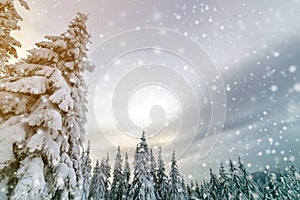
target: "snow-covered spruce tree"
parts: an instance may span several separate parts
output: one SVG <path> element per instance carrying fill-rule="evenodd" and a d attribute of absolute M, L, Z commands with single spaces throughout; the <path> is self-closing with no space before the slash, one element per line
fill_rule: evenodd
<path fill-rule="evenodd" d="M 209 188 L 210 186 L 208 182 L 204 179 L 202 185 L 201 184 L 200 195 L 201 193 L 200 197 L 202 198 L 199 198 L 205 200 L 209 200 L 211 199 L 210 197 L 210 193 Z"/>
<path fill-rule="evenodd" d="M 266 181 L 265 188 L 264 192 L 263 197 L 264 200 L 273 200 L 278 199 L 280 198 L 277 192 L 277 184 L 276 175 L 273 173 L 269 171 L 270 170 L 266 168 L 265 170 L 266 176 Z"/>
<path fill-rule="evenodd" d="M 8 159 L 1 161 L 1 174 L 8 175 L 1 180 L 7 181 L 7 195 L 12 199 L 80 199 L 83 181 L 80 160 L 80 153 L 84 135 L 84 126 L 86 122 L 86 86 L 81 74 L 86 70 L 92 71 L 93 65 L 87 60 L 87 47 L 90 37 L 85 24 L 88 16 L 78 13 L 74 20 L 70 24 L 68 30 L 59 36 L 47 36 L 48 41 L 37 43 L 38 48 L 29 51 L 30 55 L 23 62 L 8 66 L 11 77 L 2 78 L 0 82 L 0 97 L 1 112 L 5 114 L 5 122 L 0 125 L 0 136 L 6 139 L 8 148 L 6 150 L 9 155 Z"/>
<path fill-rule="evenodd" d="M 109 199 L 110 193 L 109 194 L 110 190 L 109 192 L 110 185 L 110 181 L 109 180 L 111 176 L 111 167 L 109 163 L 109 158 L 110 160 L 109 153 L 107 153 L 106 159 L 104 163 L 104 169 L 105 181 L 105 185 L 107 189 L 107 193 L 106 194 L 105 199 Z"/>
<path fill-rule="evenodd" d="M 210 198 L 211 198 L 215 200 L 221 199 L 220 196 L 221 191 L 221 187 L 218 181 L 218 179 L 216 175 L 216 173 L 215 175 L 210 167 L 210 177 L 209 188 L 210 196 L 209 194 Z"/>
<path fill-rule="evenodd" d="M 108 199 L 107 177 L 106 174 L 106 162 L 103 158 L 99 167 L 99 163 L 98 159 L 96 165 L 94 168 L 93 172 L 93 176 L 91 182 L 89 194 L 89 199 L 96 200 L 103 200 Z"/>
<path fill-rule="evenodd" d="M 190 194 L 189 195 L 190 199 L 195 200 L 200 198 L 201 197 L 197 194 L 196 187 L 197 186 L 195 186 L 193 181 L 191 181 L 190 186 Z"/>
<path fill-rule="evenodd" d="M 160 147 L 159 149 L 157 163 L 157 175 L 156 188 L 158 195 L 160 198 L 161 199 L 167 199 L 168 193 L 168 178 L 165 172 L 165 164 L 162 155 L 162 151 Z"/>
<path fill-rule="evenodd" d="M 156 187 L 157 177 L 157 168 L 155 158 L 153 154 L 153 152 L 151 148 L 150 151 L 150 158 L 151 168 L 150 170 L 152 171 L 150 171 L 153 178 L 155 187 Z"/>
<path fill-rule="evenodd" d="M 242 192 L 246 198 L 246 199 L 251 200 L 257 200 L 262 198 L 262 195 L 258 188 L 256 184 L 251 178 L 249 175 L 249 173 L 246 169 L 239 156 L 239 171 L 240 179 L 242 187 Z"/>
<path fill-rule="evenodd" d="M 171 170 L 169 176 L 169 185 L 168 198 L 166 199 L 173 200 L 187 200 L 188 198 L 183 187 L 182 186 L 182 178 L 178 169 L 177 162 L 175 156 L 175 151 L 174 151 L 172 156 L 171 165 Z"/>
<path fill-rule="evenodd" d="M 83 152 L 81 160 L 81 167 L 82 171 L 83 181 L 82 191 L 81 200 L 86 200 L 89 198 L 89 194 L 91 179 L 91 171 L 92 167 L 91 166 L 90 151 L 90 142 L 89 140 L 87 150 Z"/>
<path fill-rule="evenodd" d="M 231 159 L 229 159 L 229 169 L 230 183 L 232 190 L 234 199 L 244 199 L 246 198 L 242 192 L 242 187 L 240 179 L 239 174 L 233 163 Z"/>
<path fill-rule="evenodd" d="M 191 187 L 187 184 L 186 189 L 187 187 L 187 194 L 189 198 L 189 199 L 193 199 Z"/>
<path fill-rule="evenodd" d="M 185 181 L 183 175 L 181 178 L 182 182 L 182 187 L 187 199 L 191 199 L 189 198 L 191 197 L 188 192 L 187 185 L 186 186 Z"/>
<path fill-rule="evenodd" d="M 123 182 L 123 176 L 122 163 L 121 150 L 119 146 L 118 145 L 117 153 L 116 153 L 114 169 L 113 174 L 113 178 L 111 186 L 110 197 L 111 200 L 121 200 L 124 192 L 126 192 L 121 190 L 125 187 L 122 186 Z"/>
<path fill-rule="evenodd" d="M 197 181 L 196 180 L 195 190 L 196 196 L 197 198 L 195 199 L 199 198 L 197 199 L 201 199 L 201 198 L 203 195 L 203 188 L 201 187 L 199 187 L 199 185 Z"/>
<path fill-rule="evenodd" d="M 93 169 L 93 174 L 90 185 L 89 194 L 89 198 L 94 198 L 92 197 L 97 196 L 97 192 L 100 190 L 97 188 L 99 184 L 98 183 L 99 179 L 100 181 L 100 172 L 99 174 L 100 170 L 99 161 L 98 159 L 96 162 L 96 164 Z"/>
<path fill-rule="evenodd" d="M 221 186 L 221 189 L 220 194 L 219 194 L 221 199 L 231 200 L 235 199 L 233 197 L 233 193 L 231 187 L 229 178 L 227 174 L 223 165 L 223 163 L 221 163 L 221 165 L 219 169 L 219 182 Z"/>
<path fill-rule="evenodd" d="M 130 180 L 130 169 L 128 159 L 128 155 L 126 151 L 124 163 L 123 178 L 122 188 L 123 194 L 122 199 L 125 200 L 129 199 Z"/>
<path fill-rule="evenodd" d="M 262 191 L 263 191 L 264 198 L 262 199 L 274 199 L 278 200 L 289 199 L 299 199 L 297 192 L 298 187 L 294 188 L 292 183 L 290 183 L 288 179 L 289 175 L 285 176 L 282 174 L 280 170 L 278 171 L 279 177 L 274 173 L 270 172 L 270 170 L 266 168 L 265 170 L 266 176 L 265 185 Z"/>
<path fill-rule="evenodd" d="M 278 183 L 279 187 L 277 192 L 280 194 L 278 195 L 284 197 L 288 200 L 296 199 L 297 198 L 297 194 L 295 190 L 292 189 L 290 183 L 289 185 L 288 177 L 283 175 L 282 171 L 277 165 L 277 171 L 279 176 L 278 179 Z"/>
<path fill-rule="evenodd" d="M 294 164 L 291 162 L 290 161 L 287 172 L 288 182 L 291 187 L 293 191 L 293 192 L 297 198 L 300 198 L 300 175 Z"/>
<path fill-rule="evenodd" d="M 20 30 L 20 26 L 18 24 L 22 19 L 20 15 L 18 13 L 16 9 L 14 4 L 14 0 L 1 0 L 0 3 L 0 77 L 5 76 L 7 72 L 6 71 L 5 63 L 7 63 L 11 57 L 17 58 L 17 52 L 16 48 L 21 47 L 21 43 L 14 38 L 10 33 L 14 30 Z M 25 0 L 19 0 L 20 3 L 25 9 L 29 10 L 29 7 Z"/>
<path fill-rule="evenodd" d="M 140 143 L 136 150 L 134 164 L 134 177 L 131 185 L 130 192 L 130 199 L 135 200 L 156 200 L 155 187 L 153 178 L 151 172 L 151 162 L 149 149 L 146 140 L 145 136 L 145 132 L 143 130 L 143 132 Z"/>
<path fill-rule="evenodd" d="M 265 191 L 266 189 L 265 184 L 262 179 L 258 179 L 256 182 L 259 189 L 259 190 L 264 197 Z"/>

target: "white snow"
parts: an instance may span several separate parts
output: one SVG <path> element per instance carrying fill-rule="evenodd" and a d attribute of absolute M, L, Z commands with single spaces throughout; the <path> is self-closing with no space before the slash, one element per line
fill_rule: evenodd
<path fill-rule="evenodd" d="M 70 92 L 69 88 L 61 88 L 57 90 L 49 97 L 49 100 L 53 103 L 58 104 L 59 108 L 64 111 L 68 111 L 69 109 L 73 109 L 73 100 L 71 96 L 70 97 Z"/>
<path fill-rule="evenodd" d="M 15 188 L 12 197 L 10 198 L 14 200 L 25 199 L 35 199 L 41 197 L 41 192 L 42 194 L 46 186 L 46 183 L 45 183 L 43 170 L 44 166 L 42 158 L 37 157 L 31 159 L 27 157 L 22 161 L 21 166 L 17 172 L 17 177 L 21 178 L 20 179 Z"/>
<path fill-rule="evenodd" d="M 291 65 L 289 68 L 289 72 L 291 73 L 295 73 L 297 69 L 298 68 L 294 65 Z"/>
<path fill-rule="evenodd" d="M 62 121 L 61 116 L 56 110 L 42 109 L 44 110 L 40 110 L 36 111 L 30 115 L 29 116 L 26 120 L 30 126 L 39 126 L 43 125 L 44 127 L 48 127 L 54 130 L 61 130 L 62 126 Z"/>
<path fill-rule="evenodd" d="M 300 81 L 299 83 L 295 83 L 294 85 L 294 89 L 296 92 L 300 92 Z"/>
<path fill-rule="evenodd" d="M 16 80 L 11 82 L 7 82 L 1 83 L 1 88 L 9 92 L 16 92 L 34 94 L 40 94 L 45 92 L 48 87 L 48 81 L 46 78 L 46 77 L 37 76 L 34 76 L 30 77 L 25 77 L 21 79 Z"/>
<path fill-rule="evenodd" d="M 8 120 L 0 125 L 0 169 L 3 169 L 7 164 L 15 159 L 13 151 L 13 143 L 18 142 L 20 142 L 24 140 L 26 136 L 26 131 L 24 123 L 20 122 L 21 118 L 19 117 L 13 117 Z"/>

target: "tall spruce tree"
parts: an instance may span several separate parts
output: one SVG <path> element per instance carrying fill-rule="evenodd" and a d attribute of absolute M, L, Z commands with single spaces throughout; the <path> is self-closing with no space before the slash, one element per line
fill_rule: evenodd
<path fill-rule="evenodd" d="M 128 155 L 126 151 L 124 163 L 123 180 L 122 179 L 123 183 L 122 185 L 123 189 L 122 187 L 123 194 L 122 199 L 124 200 L 129 199 L 130 180 L 130 169 L 128 159 Z"/>
<path fill-rule="evenodd" d="M 190 195 L 189 193 L 190 199 L 196 199 L 197 198 L 196 189 L 193 181 L 191 180 L 190 184 L 189 188 L 190 186 Z"/>
<path fill-rule="evenodd" d="M 246 199 L 253 200 L 257 200 L 262 198 L 262 194 L 261 193 L 257 187 L 257 186 L 254 182 L 249 175 L 249 173 L 239 157 L 239 169 L 240 179 L 242 187 L 242 189 L 241 191 L 246 198 Z"/>
<path fill-rule="evenodd" d="M 230 184 L 230 180 L 227 174 L 223 165 L 223 163 L 221 163 L 221 165 L 219 169 L 219 182 L 222 188 L 220 192 L 220 198 L 226 200 L 230 200 L 234 199 L 232 189 Z"/>
<path fill-rule="evenodd" d="M 189 198 L 189 199 L 193 199 L 195 197 L 192 196 L 192 192 L 191 188 L 187 183 L 186 189 L 187 187 L 187 194 Z"/>
<path fill-rule="evenodd" d="M 175 150 L 172 155 L 171 166 L 171 170 L 169 176 L 169 185 L 168 198 L 166 199 L 173 200 L 187 200 L 188 198 L 186 192 L 182 186 L 182 178 L 178 169 L 177 162 L 175 156 Z"/>
<path fill-rule="evenodd" d="M 165 172 L 165 164 L 162 155 L 162 151 L 160 147 L 159 149 L 157 163 L 157 174 L 156 189 L 161 200 L 162 199 L 167 199 L 168 195 L 168 178 Z"/>
<path fill-rule="evenodd" d="M 279 187 L 278 188 L 278 192 L 280 196 L 284 197 L 288 200 L 296 199 L 297 197 L 297 192 L 292 189 L 290 183 L 289 185 L 288 177 L 283 175 L 282 170 L 277 166 L 276 166 L 279 177 L 277 178 L 279 179 L 278 182 Z"/>
<path fill-rule="evenodd" d="M 293 191 L 293 192 L 297 198 L 300 198 L 300 175 L 293 162 L 289 162 L 288 169 L 287 171 L 288 181 Z"/>
<path fill-rule="evenodd" d="M 8 156 L 4 166 L 1 170 L 1 174 L 7 175 L 1 178 L 7 182 L 7 195 L 12 199 L 81 199 L 83 180 L 80 161 L 84 130 L 84 126 L 86 122 L 86 86 L 82 75 L 85 70 L 93 71 L 93 65 L 87 61 L 87 47 L 90 37 L 85 24 L 87 16 L 78 12 L 76 17 L 72 20 L 67 31 L 59 36 L 47 36 L 48 41 L 36 43 L 38 48 L 29 50 L 30 55 L 21 63 L 9 65 L 8 69 L 11 76 L 0 80 L 0 97 L 1 113 L 5 114 L 5 122 L 0 125 L 0 135 L 5 138 Z"/>
<path fill-rule="evenodd" d="M 196 198 L 197 199 L 201 199 L 201 198 L 203 195 L 203 193 L 200 187 L 199 186 L 198 181 L 196 181 L 195 191 L 196 195 L 195 194 Z"/>
<path fill-rule="evenodd" d="M 96 187 L 98 186 L 98 182 L 96 181 L 100 180 L 99 172 L 100 170 L 99 159 L 98 161 L 97 159 L 96 164 L 93 169 L 93 175 L 91 181 L 89 192 L 89 199 L 94 198 L 92 197 L 97 196 L 96 193 L 100 190 Z"/>
<path fill-rule="evenodd" d="M 122 167 L 122 163 L 121 150 L 119 146 L 118 146 L 116 155 L 115 160 L 115 162 L 113 174 L 113 180 L 111 185 L 110 198 L 112 200 L 121 200 L 125 191 L 123 191 L 123 183 L 124 185 L 123 179 L 124 179 Z"/>
<path fill-rule="evenodd" d="M 140 143 L 136 150 L 134 164 L 134 175 L 132 183 L 130 190 L 130 199 L 139 200 L 156 200 L 155 187 L 154 181 L 151 172 L 151 164 L 150 153 L 148 145 L 146 141 L 145 134 L 144 130 L 143 132 Z"/>
<path fill-rule="evenodd" d="M 151 148 L 150 151 L 150 162 L 151 164 L 150 171 L 153 178 L 155 188 L 156 187 L 157 179 L 157 167 L 154 155 L 153 156 L 153 152 Z"/>
<path fill-rule="evenodd" d="M 187 199 L 190 199 L 191 196 L 189 195 L 187 185 L 186 186 L 184 178 L 185 177 L 181 176 L 182 183 L 182 187 Z"/>
<path fill-rule="evenodd" d="M 264 200 L 274 200 L 279 198 L 279 196 L 277 192 L 277 184 L 276 175 L 274 173 L 270 172 L 268 168 L 265 168 L 266 178 L 265 182 L 266 182 L 265 188 L 264 192 L 263 197 Z"/>
<path fill-rule="evenodd" d="M 209 195 L 211 199 L 219 200 L 220 199 L 221 187 L 220 185 L 217 177 L 216 174 L 213 173 L 212 169 L 210 169 L 210 180 L 209 185 L 210 183 L 209 192 L 210 194 Z"/>
<path fill-rule="evenodd" d="M 92 166 L 91 168 L 90 150 L 90 141 L 88 141 L 88 143 L 87 150 L 83 152 L 81 160 L 81 166 L 83 178 L 83 182 L 82 191 L 81 200 L 86 200 L 89 198 L 89 194 L 91 178 L 91 172 Z"/>
<path fill-rule="evenodd" d="M 99 165 L 98 159 L 96 165 L 93 171 L 93 175 L 90 187 L 89 198 L 93 200 L 103 200 L 108 199 L 108 190 L 107 183 L 106 166 L 106 162 L 103 158 L 99 167 Z"/>
<path fill-rule="evenodd" d="M 201 191 L 200 189 L 201 196 L 203 200 L 209 200 L 211 199 L 210 196 L 209 186 L 210 188 L 209 182 L 208 182 L 204 179 L 202 184 Z"/>
<path fill-rule="evenodd" d="M 230 184 L 232 188 L 234 198 L 237 199 L 244 199 L 247 198 L 243 195 L 242 190 L 242 185 L 240 179 L 239 174 L 235 166 L 234 165 L 232 160 L 230 158 L 229 163 L 229 168 Z"/>
<path fill-rule="evenodd" d="M 105 199 L 109 199 L 110 195 L 110 189 L 109 191 L 110 185 L 111 169 L 111 167 L 109 161 L 110 160 L 109 153 L 107 153 L 106 158 L 104 163 L 103 161 L 104 165 L 104 169 L 105 181 L 105 186 L 107 189 L 107 190 L 106 194 Z"/>

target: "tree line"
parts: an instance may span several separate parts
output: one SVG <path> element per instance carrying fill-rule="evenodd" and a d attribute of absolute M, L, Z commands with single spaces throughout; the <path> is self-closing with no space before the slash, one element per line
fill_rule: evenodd
<path fill-rule="evenodd" d="M 117 150 L 113 170 L 109 162 L 109 154 L 100 161 L 97 161 L 92 174 L 91 160 L 89 157 L 90 147 L 88 146 L 87 150 L 83 155 L 83 165 L 82 170 L 87 169 L 83 172 L 85 181 L 84 188 L 84 198 L 96 200 L 104 199 L 111 200 L 121 200 L 125 199 L 142 200 L 244 200 L 255 200 L 259 199 L 264 200 L 282 200 L 286 199 L 290 200 L 299 199 L 300 195 L 300 175 L 293 163 L 289 164 L 288 169 L 284 172 L 278 167 L 276 173 L 271 171 L 266 167 L 264 176 L 260 177 L 255 181 L 239 157 L 236 165 L 231 159 L 226 170 L 222 162 L 217 173 L 210 169 L 210 177 L 200 182 L 194 180 L 187 184 L 179 171 L 174 150 L 171 161 L 171 168 L 169 174 L 167 175 L 161 149 L 159 148 L 157 160 L 153 154 L 152 149 L 149 149 L 144 133 L 137 147 L 134 155 L 133 170 L 131 174 L 127 153 L 125 153 L 125 159 L 123 160 L 120 147 Z"/>

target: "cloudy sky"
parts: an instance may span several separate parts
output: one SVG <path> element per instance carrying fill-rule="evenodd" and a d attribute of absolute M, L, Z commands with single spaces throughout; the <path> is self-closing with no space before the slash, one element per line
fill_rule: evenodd
<path fill-rule="evenodd" d="M 130 0 L 126 1 L 108 0 L 50 0 L 43 1 L 27 0 L 32 11 L 20 11 L 23 17 L 22 30 L 14 35 L 24 44 L 19 55 L 24 56 L 27 49 L 34 47 L 34 43 L 43 40 L 44 35 L 56 35 L 65 31 L 69 22 L 78 11 L 89 14 L 88 28 L 92 35 L 90 49 L 90 59 L 98 66 L 93 74 L 85 74 L 89 85 L 89 108 L 87 129 L 88 133 L 87 139 L 91 139 L 93 158 L 101 158 L 107 152 L 113 153 L 118 145 L 128 152 L 133 152 L 142 130 L 146 130 L 148 140 L 154 149 L 162 145 L 167 161 L 171 151 L 176 149 L 182 173 L 189 178 L 206 177 L 210 167 L 215 170 L 220 162 L 225 162 L 231 157 L 234 161 L 240 155 L 250 171 L 262 170 L 267 165 L 273 166 L 276 162 L 285 167 L 290 159 L 299 163 L 300 149 L 299 141 L 300 135 L 300 58 L 300 2 L 296 0 L 279 1 L 257 0 L 253 1 L 237 0 L 224 1 L 220 0 L 207 1 L 196 0 L 186 1 L 182 0 L 148 1 Z"/>

